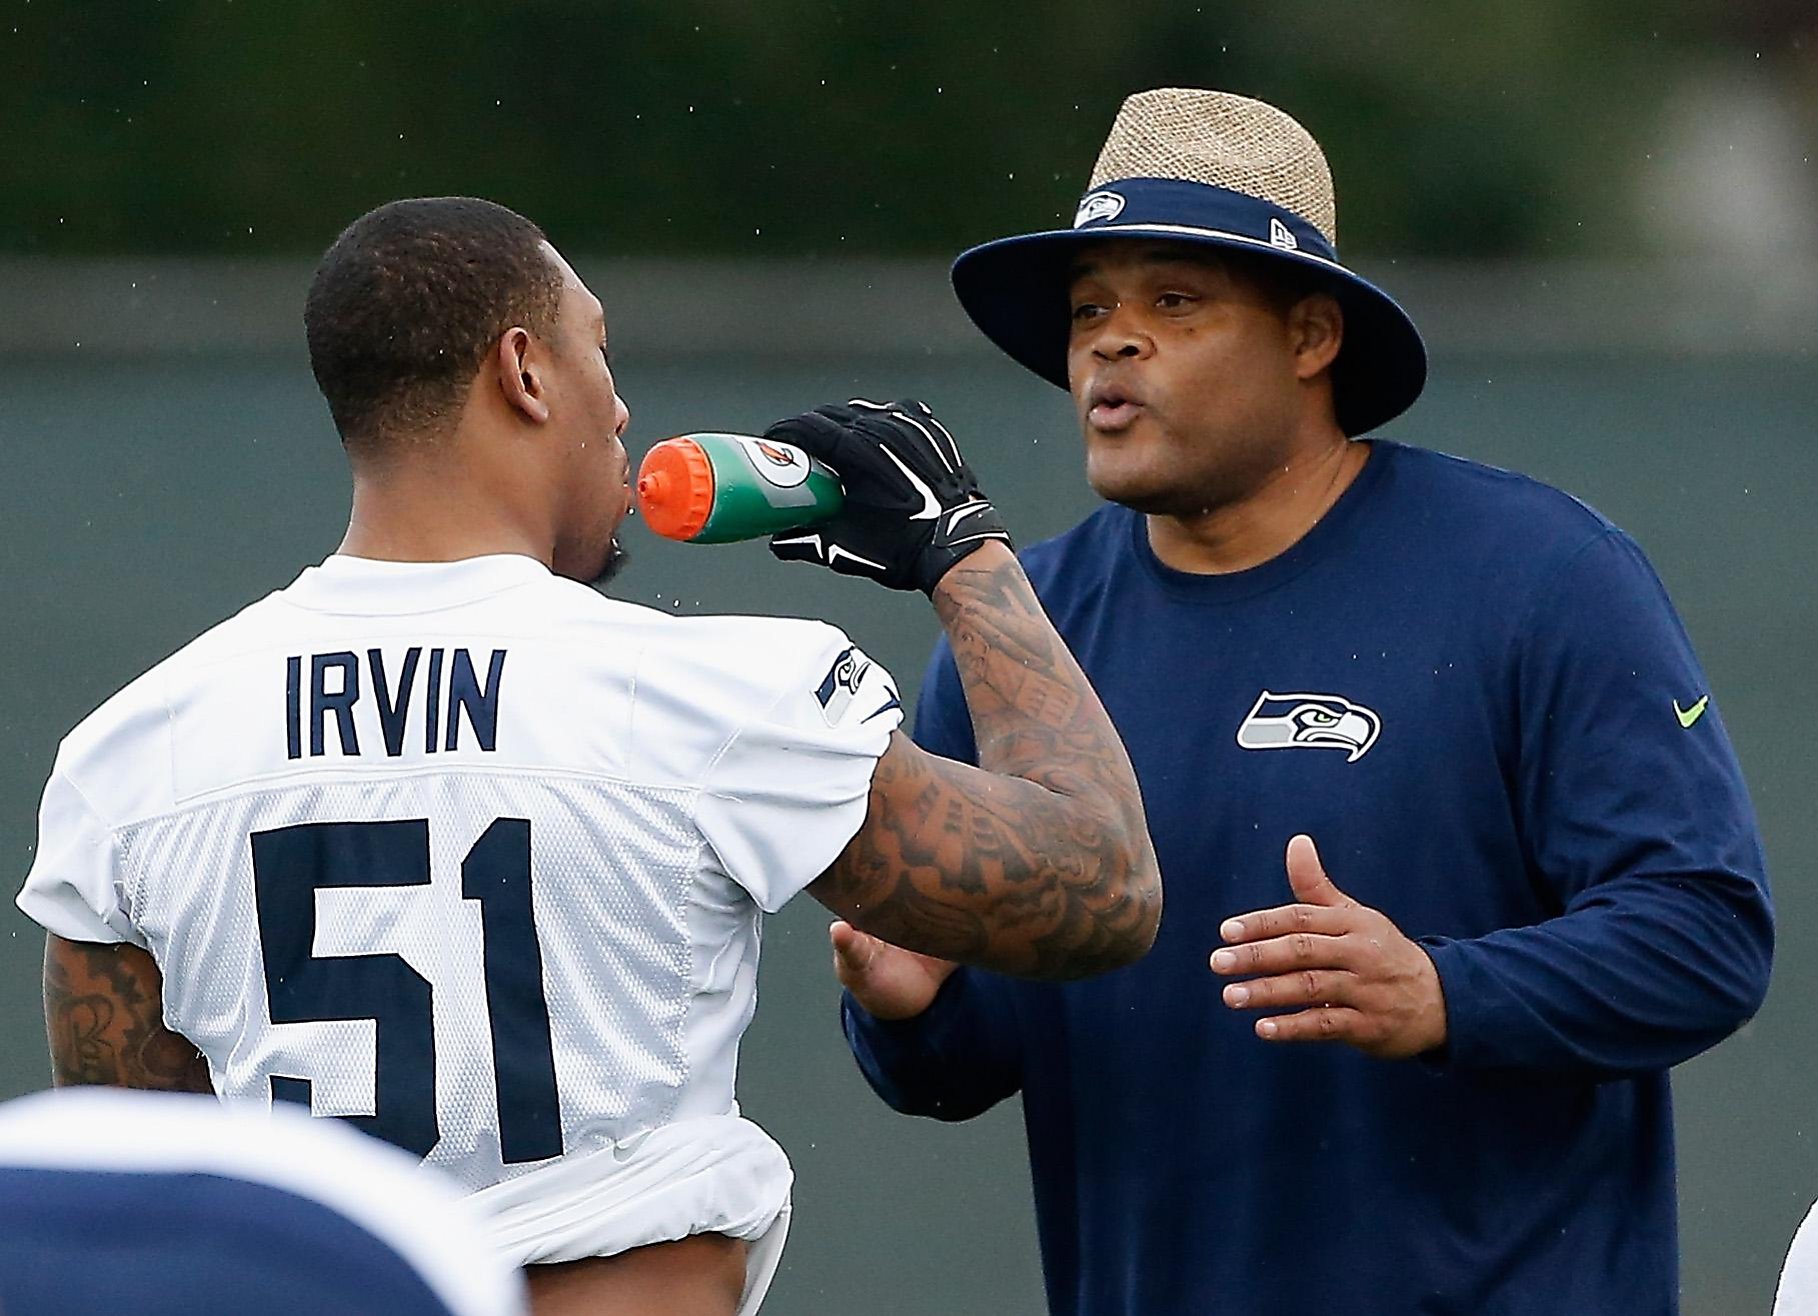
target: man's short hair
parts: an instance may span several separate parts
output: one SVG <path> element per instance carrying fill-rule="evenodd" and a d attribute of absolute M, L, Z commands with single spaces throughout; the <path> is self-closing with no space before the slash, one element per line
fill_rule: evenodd
<path fill-rule="evenodd" d="M 474 197 L 400 199 L 355 219 L 328 249 L 316 269 L 307 298 L 304 318 L 313 373 L 346 446 L 366 450 L 386 439 L 420 434 L 445 421 L 460 405 L 481 362 L 506 330 L 519 325 L 542 337 L 554 328 L 562 283 L 561 272 L 542 247 L 546 237 L 537 225 L 503 206 Z"/>

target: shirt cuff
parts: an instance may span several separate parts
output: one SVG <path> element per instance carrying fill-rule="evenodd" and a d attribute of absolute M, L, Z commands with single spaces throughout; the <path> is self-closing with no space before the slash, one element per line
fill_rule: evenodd
<path fill-rule="evenodd" d="M 842 1012 L 856 1030 L 862 1032 L 876 1055 L 887 1065 L 895 1058 L 943 1053 L 942 1042 L 951 1037 L 955 1027 L 967 1014 L 969 970 L 962 965 L 941 984 L 933 1001 L 919 1014 L 900 1020 L 879 1019 L 861 1006 L 849 991 L 842 991 Z"/>

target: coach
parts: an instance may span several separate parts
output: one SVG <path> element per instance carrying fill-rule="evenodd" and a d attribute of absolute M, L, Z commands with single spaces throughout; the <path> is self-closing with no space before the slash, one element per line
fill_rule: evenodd
<path fill-rule="evenodd" d="M 1022 1092 L 1050 1309 L 1079 1316 L 1664 1313 L 1677 1310 L 1675 1183 L 1668 1069 L 1727 1037 L 1759 1007 L 1768 979 L 1774 930 L 1757 827 L 1717 706 L 1663 587 L 1631 538 L 1573 498 L 1518 475 L 1365 435 L 1411 406 L 1425 382 L 1425 348 L 1400 306 L 1337 262 L 1331 178 L 1316 142 L 1271 106 L 1220 93 L 1162 89 L 1131 97 L 1118 115 L 1072 229 L 993 241 L 960 257 L 953 280 L 968 314 L 1012 358 L 1072 393 L 1083 425 L 1088 480 L 1108 505 L 1024 558 L 1041 600 L 1101 694 L 1134 758 L 1170 897 L 1158 944 L 1145 961 L 1089 983 L 1034 985 L 915 956 L 835 924 L 847 1036 L 869 1082 L 896 1110 L 958 1121 Z M 923 746 L 965 760 L 976 752 L 950 652 L 936 653 L 916 721 Z"/>

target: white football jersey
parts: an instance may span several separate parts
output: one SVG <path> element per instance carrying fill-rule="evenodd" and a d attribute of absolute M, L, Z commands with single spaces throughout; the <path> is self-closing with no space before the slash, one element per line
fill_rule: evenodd
<path fill-rule="evenodd" d="M 116 695 L 65 739 L 44 797 L 37 858 L 17 903 L 52 933 L 81 942 L 131 942 L 150 950 L 164 974 L 164 1020 L 205 1054 L 216 1091 L 229 1102 L 299 1101 L 424 1156 L 476 1190 L 684 1119 L 732 1113 L 737 1042 L 754 1009 L 760 911 L 774 911 L 827 868 L 864 821 L 872 771 L 901 715 L 894 684 L 835 628 L 817 622 L 739 617 L 681 618 L 606 598 L 518 555 L 412 565 L 336 556 L 204 635 Z"/>

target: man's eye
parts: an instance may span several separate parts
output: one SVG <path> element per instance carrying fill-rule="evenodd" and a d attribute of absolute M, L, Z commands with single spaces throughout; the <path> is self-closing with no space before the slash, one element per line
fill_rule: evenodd
<path fill-rule="evenodd" d="M 1184 309 L 1193 304 L 1197 299 L 1188 294 L 1173 292 L 1168 292 L 1157 296 L 1156 303 L 1157 307 L 1164 310 L 1177 310 Z"/>
<path fill-rule="evenodd" d="M 1092 318 L 1102 313 L 1104 308 L 1098 304 L 1088 303 L 1082 303 L 1073 307 L 1071 318 L 1076 324 Z"/>

